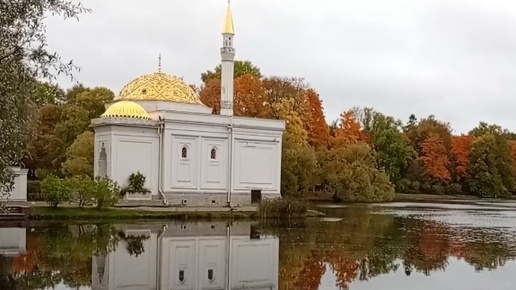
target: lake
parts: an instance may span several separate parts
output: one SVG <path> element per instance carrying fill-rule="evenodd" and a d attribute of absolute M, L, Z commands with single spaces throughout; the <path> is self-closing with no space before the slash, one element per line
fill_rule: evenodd
<path fill-rule="evenodd" d="M 140 222 L 119 224 L 101 223 L 88 224 L 34 223 L 27 227 L 14 224 L 0 226 L 0 289 L 18 290 L 44 289 L 143 290 L 172 289 L 308 289 L 332 290 L 341 289 L 366 290 L 378 289 L 469 290 L 481 289 L 504 290 L 513 289 L 516 282 L 516 204 L 483 202 L 465 204 L 401 203 L 343 206 L 330 205 L 316 208 L 326 213 L 328 217 L 309 219 L 301 223 L 215 222 Z"/>

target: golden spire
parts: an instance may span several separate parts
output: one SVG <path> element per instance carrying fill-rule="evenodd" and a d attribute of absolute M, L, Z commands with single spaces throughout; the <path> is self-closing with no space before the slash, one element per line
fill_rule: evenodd
<path fill-rule="evenodd" d="M 230 5 L 230 0 L 228 0 L 228 4 L 223 30 L 223 34 L 234 34 L 234 31 L 233 20 Z"/>
<path fill-rule="evenodd" d="M 158 59 L 158 63 L 159 61 L 158 66 L 158 71 L 160 74 L 162 69 L 161 60 L 161 54 L 160 52 Z"/>

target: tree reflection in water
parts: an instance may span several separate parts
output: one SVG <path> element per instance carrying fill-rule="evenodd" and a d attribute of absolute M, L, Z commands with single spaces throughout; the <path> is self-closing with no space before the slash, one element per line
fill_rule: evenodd
<path fill-rule="evenodd" d="M 339 213 L 340 221 L 309 220 L 301 224 L 289 225 L 260 224 L 261 234 L 272 234 L 278 236 L 280 241 L 279 281 L 281 290 L 296 289 L 314 290 L 319 288 L 323 276 L 330 271 L 335 277 L 336 288 L 347 289 L 353 281 L 370 279 L 379 275 L 401 271 L 410 276 L 414 271 L 429 275 L 433 272 L 446 270 L 450 256 L 466 261 L 477 271 L 495 269 L 516 258 L 516 249 L 511 245 L 514 237 L 503 235 L 496 229 L 450 227 L 446 224 L 425 220 L 397 217 L 390 215 L 371 214 L 360 208 L 352 208 Z M 92 257 L 101 257 L 116 249 L 123 238 L 114 225 L 106 224 L 82 225 L 48 224 L 27 229 L 26 253 L 15 257 L 0 256 L 0 289 L 25 290 L 51 288 L 60 283 L 72 289 L 82 286 L 90 286 L 92 277 Z M 146 251 L 138 246 L 136 253 Z"/>
<path fill-rule="evenodd" d="M 392 273 L 401 270 L 408 276 L 414 271 L 430 275 L 435 271 L 444 271 L 448 265 L 449 258 L 454 257 L 464 260 L 478 271 L 495 269 L 516 258 L 516 249 L 511 246 L 513 238 L 501 236 L 496 230 L 452 228 L 444 224 L 432 221 L 397 217 L 390 215 L 371 214 L 361 209 L 346 209 L 345 214 L 339 215 L 343 220 L 330 222 L 320 221 L 311 221 L 299 226 L 291 226 L 286 231 L 284 226 L 268 225 L 265 230 L 280 237 L 280 289 L 318 289 L 323 275 L 328 271 L 332 271 L 335 277 L 335 284 L 338 289 L 348 289 L 352 282 L 358 280 L 367 280 L 382 274 Z"/>

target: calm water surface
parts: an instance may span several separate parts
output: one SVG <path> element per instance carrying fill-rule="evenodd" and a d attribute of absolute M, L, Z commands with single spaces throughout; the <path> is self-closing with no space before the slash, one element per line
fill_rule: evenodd
<path fill-rule="evenodd" d="M 406 289 L 503 290 L 516 289 L 516 204 L 484 203 L 473 204 L 397 203 L 359 206 L 331 206 L 319 208 L 329 217 L 308 220 L 301 224 L 278 225 L 243 222 L 207 222 L 197 223 L 163 222 L 120 224 L 99 223 L 95 224 L 32 224 L 27 227 L 14 224 L 0 226 L 0 289 L 26 290 L 37 289 L 150 290 L 167 289 L 323 289 L 327 290 L 344 289 L 362 290 L 383 289 Z"/>

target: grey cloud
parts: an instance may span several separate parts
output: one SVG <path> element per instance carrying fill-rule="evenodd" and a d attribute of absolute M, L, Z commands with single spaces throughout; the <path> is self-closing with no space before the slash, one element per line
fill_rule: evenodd
<path fill-rule="evenodd" d="M 516 119 L 514 115 L 516 84 L 516 59 L 512 56 L 516 51 L 516 2 L 497 0 L 488 1 L 474 0 L 375 0 L 353 1 L 323 0 L 236 0 L 232 3 L 236 34 L 237 59 L 250 59 L 268 75 L 303 77 L 321 94 L 329 120 L 337 118 L 339 113 L 354 106 L 370 106 L 405 121 L 412 112 L 421 118 L 432 114 L 450 123 L 457 133 L 466 132 L 482 120 L 494 123 L 516 130 Z M 220 34 L 226 1 L 202 0 L 146 1 L 128 0 L 89 0 L 84 4 L 93 9 L 93 13 L 82 17 L 80 22 L 50 19 L 48 24 L 49 44 L 66 59 L 72 59 L 84 69 L 76 77 L 87 86 L 106 86 L 117 92 L 134 77 L 157 70 L 157 54 L 162 52 L 165 70 L 169 73 L 183 76 L 187 82 L 200 84 L 200 73 L 217 65 L 219 61 Z M 63 79 L 62 86 L 69 87 L 70 83 Z"/>

